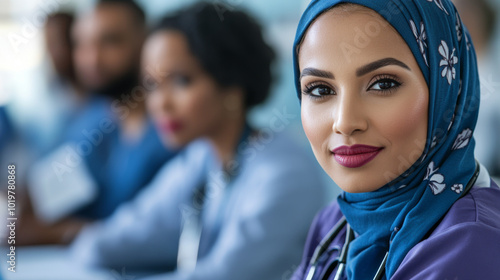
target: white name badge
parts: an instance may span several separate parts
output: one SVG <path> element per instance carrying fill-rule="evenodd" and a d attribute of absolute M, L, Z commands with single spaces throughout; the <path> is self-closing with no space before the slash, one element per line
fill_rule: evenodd
<path fill-rule="evenodd" d="M 81 156 L 76 151 L 72 145 L 68 144 L 59 148 L 35 164 L 30 171 L 28 175 L 28 183 L 30 196 L 35 214 L 42 220 L 47 223 L 54 223 L 67 216 L 94 200 L 97 195 L 97 186 Z"/>

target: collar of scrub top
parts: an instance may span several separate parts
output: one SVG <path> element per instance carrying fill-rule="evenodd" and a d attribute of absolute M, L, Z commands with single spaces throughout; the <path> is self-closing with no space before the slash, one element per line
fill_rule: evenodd
<path fill-rule="evenodd" d="M 338 198 L 339 207 L 351 226 L 359 235 L 350 246 L 346 271 L 349 278 L 362 279 L 371 279 L 376 272 L 377 266 L 387 252 L 386 272 L 388 279 L 394 274 L 411 248 L 418 244 L 460 197 L 465 187 L 473 176 L 475 168 L 474 151 L 475 141 L 472 136 L 475 129 L 479 110 L 480 90 L 476 56 L 470 35 L 450 0 L 421 1 L 416 0 L 312 0 L 303 14 L 298 26 L 293 48 L 293 59 L 297 96 L 301 98 L 300 72 L 297 51 L 308 28 L 318 16 L 340 3 L 349 3 L 358 4 L 369 8 L 381 15 L 405 41 L 423 74 L 429 90 L 429 99 L 427 135 L 423 152 L 405 172 L 376 191 L 367 193 L 342 193 Z"/>
<path fill-rule="evenodd" d="M 188 215 L 183 215 L 178 251 L 177 264 L 177 269 L 185 272 L 194 271 L 201 250 L 206 249 L 201 247 L 202 231 L 205 231 L 203 236 L 210 234 L 210 229 L 203 228 L 202 221 L 203 210 L 206 204 L 206 197 L 209 181 L 207 177 L 207 180 L 202 181 L 193 193 L 193 197 L 192 201 L 198 201 L 197 209 L 183 209 L 190 212 Z M 223 172 L 224 178 L 224 185 L 223 190 L 227 190 L 231 184 L 239 174 L 241 170 L 241 166 L 244 162 L 244 158 L 241 152 L 243 149 L 243 145 L 246 145 L 253 130 L 252 128 L 246 121 L 237 146 L 235 159 L 237 166 L 230 172 L 226 172 L 220 165 L 219 171 Z M 220 204 L 217 208 L 216 218 L 215 223 L 220 225 L 223 214 L 227 204 L 227 196 L 224 191 L 218 194 L 221 196 Z M 209 241 L 211 239 L 207 237 Z"/>

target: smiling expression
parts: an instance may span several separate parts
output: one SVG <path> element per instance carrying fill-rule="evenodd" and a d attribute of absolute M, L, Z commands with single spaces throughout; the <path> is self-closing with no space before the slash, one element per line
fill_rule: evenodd
<path fill-rule="evenodd" d="M 429 97 L 427 84 L 411 51 L 399 34 L 379 15 L 373 11 L 359 6 L 348 11 L 335 8 L 320 15 L 309 28 L 300 46 L 299 55 L 300 80 L 302 95 L 301 113 L 303 126 L 317 160 L 328 174 L 343 190 L 354 193 L 375 191 L 396 178 L 409 168 L 421 156 L 425 146 L 427 134 L 428 110 Z"/>

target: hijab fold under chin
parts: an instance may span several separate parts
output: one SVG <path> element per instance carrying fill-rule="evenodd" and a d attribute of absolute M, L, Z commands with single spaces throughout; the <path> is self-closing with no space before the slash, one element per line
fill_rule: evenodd
<path fill-rule="evenodd" d="M 345 2 L 358 4 L 374 10 L 393 26 L 409 46 L 423 74 L 429 89 L 429 115 L 426 147 L 422 155 L 408 171 L 375 192 L 355 194 L 344 193 L 339 196 L 338 201 L 341 210 L 353 228 L 359 235 L 352 243 L 348 254 L 347 271 L 348 279 L 372 279 L 386 252 L 389 252 L 386 268 L 387 280 L 393 275 L 410 249 L 423 239 L 432 228 L 461 196 L 467 184 L 473 176 L 475 169 L 473 133 L 477 119 L 480 93 L 475 52 L 468 32 L 462 23 L 456 10 L 449 0 L 352 0 L 348 1 L 330 0 L 313 0 L 304 13 L 299 24 L 293 49 L 295 80 L 298 97 L 301 98 L 297 49 L 309 26 L 318 16 L 337 4 Z"/>

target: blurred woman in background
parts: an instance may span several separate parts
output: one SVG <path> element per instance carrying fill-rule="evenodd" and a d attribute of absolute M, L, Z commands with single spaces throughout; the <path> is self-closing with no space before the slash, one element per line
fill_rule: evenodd
<path fill-rule="evenodd" d="M 197 279 L 212 280 L 279 279 L 290 274 L 299 261 L 308 226 L 317 210 L 325 203 L 326 195 L 318 165 L 285 131 L 290 116 L 279 112 L 269 119 L 269 128 L 255 129 L 247 121 L 247 111 L 263 102 L 269 94 L 272 82 L 271 64 L 276 55 L 264 40 L 260 26 L 248 14 L 220 5 L 199 3 L 164 18 L 153 30 L 146 43 L 143 55 L 143 65 L 158 68 L 158 75 L 150 82 L 155 84 L 148 97 L 148 107 L 166 145 L 178 147 L 185 146 L 184 150 L 161 170 L 152 184 L 133 201 L 122 207 L 108 219 L 84 228 L 75 241 L 72 248 L 76 258 L 83 263 L 131 269 L 157 268 L 172 271 L 153 279 Z"/>

